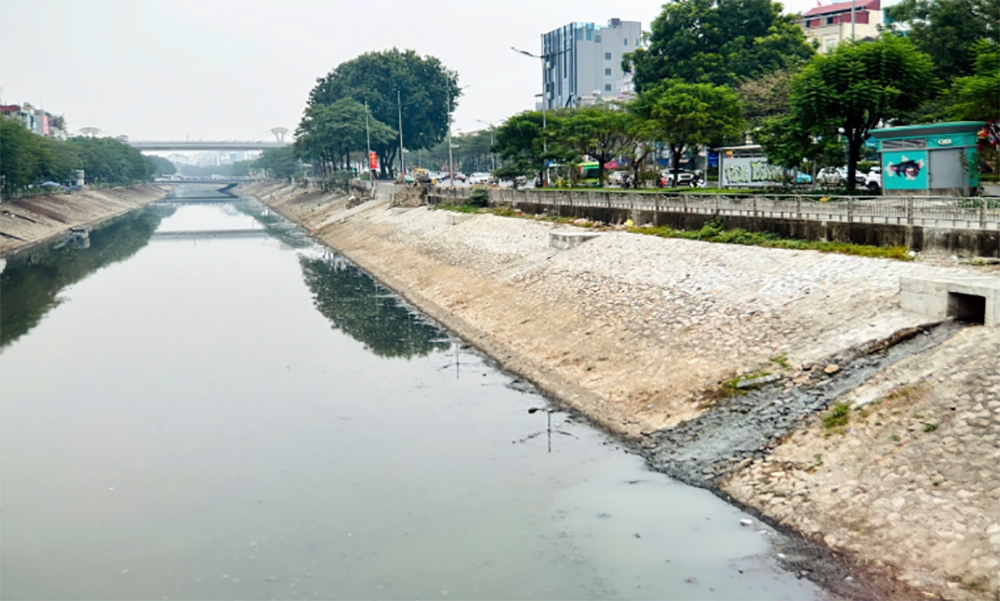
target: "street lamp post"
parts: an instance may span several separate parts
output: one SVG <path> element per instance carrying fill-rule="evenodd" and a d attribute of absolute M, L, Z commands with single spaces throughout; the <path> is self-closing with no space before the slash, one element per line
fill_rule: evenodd
<path fill-rule="evenodd" d="M 512 46 L 511 49 L 516 52 L 530 57 L 539 59 L 543 61 L 543 90 L 542 97 L 543 135 L 543 161 L 547 162 L 547 140 L 545 136 L 546 122 L 546 110 L 549 99 L 548 83 L 544 80 L 544 68 L 547 67 L 549 58 L 568 52 L 571 49 L 566 49 L 554 52 L 545 53 L 538 55 L 517 48 Z M 543 169 L 541 173 L 542 181 L 542 187 L 547 187 L 547 166 L 543 165 Z"/>

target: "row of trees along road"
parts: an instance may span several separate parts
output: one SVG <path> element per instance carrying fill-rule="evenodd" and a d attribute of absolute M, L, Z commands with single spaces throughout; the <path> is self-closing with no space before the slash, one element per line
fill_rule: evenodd
<path fill-rule="evenodd" d="M 831 54 L 817 55 L 792 16 L 782 15 L 779 4 L 766 0 L 680 0 L 667 5 L 653 23 L 647 46 L 624 56 L 623 69 L 633 72 L 638 97 L 622 105 L 551 112 L 543 130 L 541 112 L 524 112 L 509 119 L 497 130 L 495 150 L 506 163 L 503 173 L 540 173 L 547 162 L 573 162 L 585 154 L 602 164 L 610 158 L 625 157 L 638 166 L 658 143 L 670 147 L 676 179 L 681 154 L 701 146 L 743 142 L 747 134 L 761 144 L 772 163 L 797 169 L 805 158 L 815 165 L 848 165 L 847 185 L 853 190 L 854 176 L 864 142 L 875 127 L 954 119 L 998 120 L 1000 89 L 997 30 L 1000 0 L 906 0 L 889 11 L 901 23 L 910 25 L 909 39 L 890 28 L 879 39 L 841 43 Z"/>
<path fill-rule="evenodd" d="M 116 139 L 78 137 L 63 141 L 34 134 L 14 120 L 5 117 L 0 119 L 0 173 L 3 177 L 3 195 L 16 194 L 46 181 L 61 183 L 71 181 L 76 170 L 84 170 L 87 183 L 107 185 L 131 185 L 147 181 L 158 173 L 172 173 L 172 163 L 168 166 L 153 158 L 144 156 L 138 150 Z"/>
<path fill-rule="evenodd" d="M 461 93 L 457 83 L 457 73 L 447 70 L 438 58 L 430 56 L 421 57 L 411 50 L 401 51 L 394 48 L 386 51 L 366 53 L 339 65 L 325 76 L 319 79 L 310 94 L 304 115 L 296 131 L 295 151 L 298 157 L 312 162 L 320 175 L 349 164 L 351 152 L 365 152 L 370 139 L 371 149 L 378 154 L 382 177 L 393 177 L 402 135 L 403 146 L 411 151 L 432 148 L 445 138 L 450 115 Z"/>

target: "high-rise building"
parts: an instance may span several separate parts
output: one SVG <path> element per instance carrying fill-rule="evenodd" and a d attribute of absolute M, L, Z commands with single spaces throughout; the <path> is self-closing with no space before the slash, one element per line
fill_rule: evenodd
<path fill-rule="evenodd" d="M 632 92 L 631 77 L 621 70 L 622 54 L 635 50 L 640 45 L 641 23 L 612 18 L 605 27 L 591 23 L 572 23 L 542 35 L 543 79 L 543 101 L 547 110 L 584 105 L 597 101 L 628 97 Z"/>

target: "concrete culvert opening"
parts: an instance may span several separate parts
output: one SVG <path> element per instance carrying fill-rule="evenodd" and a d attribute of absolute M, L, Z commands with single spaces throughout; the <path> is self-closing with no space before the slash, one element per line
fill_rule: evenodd
<path fill-rule="evenodd" d="M 985 320 L 986 304 L 986 298 L 982 296 L 951 292 L 948 292 L 948 304 L 947 315 L 959 321 L 980 324 L 984 324 Z"/>

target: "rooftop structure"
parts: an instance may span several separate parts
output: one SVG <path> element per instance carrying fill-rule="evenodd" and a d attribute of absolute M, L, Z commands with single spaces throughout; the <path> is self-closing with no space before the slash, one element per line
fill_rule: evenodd
<path fill-rule="evenodd" d="M 806 11 L 799 19 L 799 23 L 808 39 L 818 42 L 820 52 L 828 52 L 842 41 L 852 39 L 852 28 L 854 39 L 874 39 L 880 35 L 876 26 L 884 22 L 884 15 L 879 0 L 857 0 L 853 2 L 840 2 L 824 6 L 819 6 Z M 852 4 L 853 6 L 853 29 L 852 26 Z"/>

